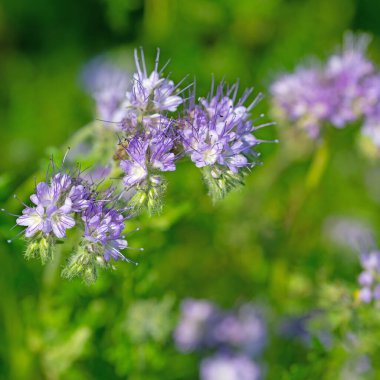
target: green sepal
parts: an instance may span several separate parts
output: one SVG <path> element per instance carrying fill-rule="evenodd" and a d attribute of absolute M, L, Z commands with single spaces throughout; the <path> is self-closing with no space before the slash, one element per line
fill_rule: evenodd
<path fill-rule="evenodd" d="M 56 241 L 53 237 L 47 236 L 47 237 L 40 234 L 36 237 L 32 238 L 28 243 L 25 253 L 25 259 L 40 258 L 43 265 L 52 260 L 54 255 L 55 245 Z"/>
<path fill-rule="evenodd" d="M 212 199 L 213 203 L 215 203 L 223 199 L 231 190 L 235 189 L 244 185 L 245 170 L 240 170 L 239 172 L 235 173 L 228 169 L 206 166 L 202 170 L 203 177 L 208 189 L 208 193 Z"/>

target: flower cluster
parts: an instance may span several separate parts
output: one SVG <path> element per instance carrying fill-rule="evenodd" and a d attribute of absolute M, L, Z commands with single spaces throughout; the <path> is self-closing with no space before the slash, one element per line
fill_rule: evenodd
<path fill-rule="evenodd" d="M 214 90 L 214 82 L 209 97 L 196 99 L 193 83 L 180 89 L 183 80 L 176 84 L 162 73 L 165 68 L 159 69 L 159 49 L 153 70 L 148 73 L 142 48 L 134 54 L 136 69 L 133 75 L 106 62 L 103 58 L 92 61 L 85 69 L 82 78 L 85 86 L 96 102 L 96 122 L 86 126 L 73 137 L 74 152 L 79 152 L 95 169 L 91 174 L 75 170 L 70 173 L 54 169 L 50 179 L 36 185 L 35 194 L 31 195 L 32 206 L 26 206 L 17 220 L 18 225 L 26 227 L 23 233 L 28 242 L 26 257 L 40 257 L 43 263 L 52 257 L 55 245 L 70 231 L 70 238 L 78 237 L 75 251 L 63 271 L 64 277 L 83 276 L 88 283 L 96 278 L 97 266 L 110 266 L 110 261 L 127 260 L 120 251 L 127 248 L 127 242 L 122 235 L 125 218 L 123 214 L 127 209 L 134 214 L 145 208 L 151 214 L 160 210 L 167 183 L 163 173 L 176 170 L 178 160 L 188 157 L 201 170 L 213 200 L 219 200 L 235 187 L 242 184 L 245 175 L 257 162 L 256 146 L 264 141 L 252 135 L 256 130 L 273 123 L 257 125 L 250 119 L 252 109 L 261 97 L 260 95 L 247 105 L 246 103 L 253 90 L 247 90 L 238 98 L 238 84 L 229 87 L 223 82 Z M 101 190 L 111 179 L 118 179 L 114 189 Z M 189 95 L 186 99 L 183 93 L 188 89 Z M 94 184 L 94 177 L 99 186 Z"/>
<path fill-rule="evenodd" d="M 96 270 L 98 266 L 109 266 L 111 258 L 115 261 L 119 259 L 127 260 L 120 251 L 127 247 L 127 242 L 122 235 L 124 228 L 124 222 L 123 209 L 117 209 L 117 198 L 114 194 L 114 189 L 110 188 L 104 191 L 99 191 L 94 183 L 87 182 L 81 175 L 79 170 L 73 173 L 67 173 L 62 170 L 52 174 L 49 181 L 36 184 L 35 193 L 29 197 L 34 206 L 26 206 L 16 221 L 17 225 L 26 227 L 23 232 L 29 243 L 26 252 L 26 258 L 40 257 L 43 263 L 52 258 L 56 244 L 66 237 L 67 230 L 75 228 L 79 233 L 79 241 L 77 250 L 70 258 L 63 272 L 64 277 L 83 276 L 88 283 L 96 280 Z"/>
<path fill-rule="evenodd" d="M 204 177 L 209 187 L 210 195 L 217 199 L 223 198 L 230 189 L 241 183 L 246 170 L 255 165 L 257 154 L 253 149 L 263 141 L 254 137 L 253 132 L 258 128 L 263 126 L 256 127 L 250 119 L 250 112 L 261 97 L 259 96 L 246 106 L 244 104 L 251 93 L 252 89 L 246 90 L 241 99 L 237 100 L 238 83 L 229 88 L 222 82 L 213 94 L 214 83 L 207 99 L 201 97 L 198 104 L 191 104 L 183 121 L 183 127 L 181 131 L 181 140 L 186 154 L 188 154 L 197 167 L 202 168 Z"/>
<path fill-rule="evenodd" d="M 110 115 L 109 120 L 117 129 L 120 142 L 114 158 L 124 185 L 126 199 L 136 209 L 147 208 L 150 213 L 161 209 L 161 200 L 166 188 L 166 182 L 161 172 L 176 170 L 176 161 L 187 156 L 200 168 L 213 200 L 219 200 L 235 187 L 242 184 L 245 174 L 256 164 L 258 155 L 255 151 L 256 146 L 264 141 L 253 136 L 256 130 L 271 123 L 256 125 L 250 118 L 253 107 L 261 98 L 261 94 L 251 102 L 245 105 L 253 89 L 246 90 L 238 99 L 238 84 L 229 87 L 223 82 L 214 90 L 214 82 L 208 97 L 197 100 L 193 84 L 180 88 L 183 80 L 176 84 L 171 80 L 163 76 L 163 69 L 159 69 L 159 50 L 157 54 L 153 71 L 148 72 L 142 49 L 140 54 L 135 50 L 135 60 L 136 70 L 128 87 L 124 88 L 124 80 L 114 81 L 121 74 L 115 69 L 107 76 L 102 72 L 93 76 L 96 83 L 102 78 L 93 95 L 97 103 L 98 113 L 107 125 L 106 113 Z M 186 100 L 183 95 L 189 88 L 189 95 Z M 122 97 L 121 88 L 125 89 Z"/>
<path fill-rule="evenodd" d="M 378 301 L 380 300 L 380 251 L 372 251 L 370 252 L 362 253 L 360 259 L 363 270 L 358 277 L 358 281 L 361 287 L 359 293 L 359 297 L 361 301 L 365 303 L 369 303 L 373 300 Z"/>
<path fill-rule="evenodd" d="M 178 349 L 184 352 L 190 352 L 197 351 L 201 352 L 213 350 L 215 354 L 202 361 L 200 371 L 202 380 L 214 380 L 222 378 L 220 374 L 224 374 L 224 378 L 230 380 L 240 379 L 249 380 L 255 380 L 260 378 L 261 371 L 259 365 L 252 359 L 260 356 L 266 341 L 266 330 L 262 317 L 252 304 L 245 304 L 233 311 L 222 311 L 209 301 L 188 299 L 183 301 L 180 321 L 174 333 L 174 339 Z"/>
<path fill-rule="evenodd" d="M 319 137 L 324 125 L 330 124 L 337 128 L 343 128 L 350 124 L 359 121 L 363 122 L 362 132 L 372 138 L 376 144 L 380 144 L 380 136 L 378 131 L 380 124 L 380 91 L 379 87 L 380 75 L 371 61 L 366 58 L 365 54 L 368 44 L 368 39 L 365 35 L 357 38 L 350 34 L 346 38 L 343 48 L 331 56 L 325 64 L 317 64 L 306 67 L 299 67 L 294 73 L 282 75 L 271 85 L 271 92 L 273 96 L 273 107 L 279 118 L 307 131 L 313 139 Z"/>

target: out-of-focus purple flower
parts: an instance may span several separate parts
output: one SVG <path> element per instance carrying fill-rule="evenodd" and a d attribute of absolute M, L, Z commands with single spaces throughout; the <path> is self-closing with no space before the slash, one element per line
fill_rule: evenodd
<path fill-rule="evenodd" d="M 312 311 L 307 314 L 295 316 L 285 317 L 280 324 L 279 328 L 279 332 L 280 336 L 284 337 L 291 340 L 298 340 L 304 344 L 308 347 L 312 347 L 312 338 L 317 338 L 320 343 L 326 348 L 331 348 L 333 338 L 330 332 L 326 329 L 320 328 L 312 328 L 313 321 L 320 318 L 320 317 L 324 318 L 325 311 L 316 309 Z"/>
<path fill-rule="evenodd" d="M 214 349 L 225 352 L 236 351 L 243 352 L 250 357 L 257 356 L 261 353 L 266 342 L 266 328 L 261 315 L 255 307 L 251 304 L 243 304 L 237 310 L 233 310 L 226 312 L 219 309 L 211 302 L 199 300 L 190 300 L 183 301 L 181 309 L 181 319 L 174 333 L 174 337 L 177 347 L 182 351 L 186 352 L 195 350 Z"/>
<path fill-rule="evenodd" d="M 362 131 L 363 135 L 368 136 L 373 142 L 376 146 L 380 147 L 380 74 L 376 74 L 366 79 L 365 86 L 366 88 L 365 93 L 365 101 L 363 100 L 364 117 L 363 122 Z"/>
<path fill-rule="evenodd" d="M 300 67 L 292 74 L 286 74 L 278 78 L 271 86 L 271 92 L 273 99 L 275 112 L 281 120 L 286 120 L 291 123 L 295 123 L 298 128 L 305 130 L 313 139 L 319 135 L 321 126 L 331 113 L 332 107 L 332 95 L 329 91 L 326 85 L 322 74 L 318 67 Z"/>
<path fill-rule="evenodd" d="M 174 339 L 177 346 L 181 351 L 188 352 L 192 351 L 204 345 L 204 341 L 208 339 L 207 335 L 209 334 L 209 323 L 214 317 L 217 311 L 215 305 L 208 301 L 202 300 L 195 300 L 189 299 L 182 302 L 181 311 L 181 319 L 174 333 Z"/>
<path fill-rule="evenodd" d="M 359 295 L 360 300 L 364 302 L 365 303 L 370 303 L 372 300 L 372 292 L 370 288 L 366 287 L 365 287 L 361 289 L 360 288 Z"/>
<path fill-rule="evenodd" d="M 249 358 L 243 355 L 227 355 L 219 354 L 217 355 L 203 360 L 201 364 L 200 373 L 200 378 L 203 380 L 257 380 L 261 378 L 261 371 L 259 366 Z"/>
<path fill-rule="evenodd" d="M 266 342 L 266 330 L 265 325 L 261 316 L 253 305 L 247 304 L 243 304 L 236 313 L 229 313 L 225 315 L 221 315 L 211 326 L 213 338 L 217 344 L 238 348 L 251 356 L 260 354 Z"/>
<path fill-rule="evenodd" d="M 358 282 L 361 287 L 359 291 L 359 299 L 365 303 L 369 303 L 373 300 L 380 300 L 380 251 L 372 251 L 363 253 L 362 253 L 360 258 L 361 264 L 364 270 L 360 274 L 358 278 Z"/>
<path fill-rule="evenodd" d="M 341 216 L 331 216 L 326 219 L 323 227 L 324 233 L 331 241 L 340 246 L 345 248 L 349 248 L 356 252 L 363 246 L 371 246 L 373 243 L 373 232 L 370 226 L 364 221 L 358 219 Z"/>
<path fill-rule="evenodd" d="M 339 378 L 346 380 L 361 380 L 373 377 L 373 367 L 370 359 L 368 355 L 362 355 L 358 356 L 354 353 L 355 354 L 351 355 L 343 367 L 341 374 Z"/>
<path fill-rule="evenodd" d="M 272 84 L 271 91 L 273 98 L 273 107 L 279 118 L 290 123 L 294 123 L 297 127 L 304 129 L 314 138 L 318 137 L 323 126 L 330 123 L 337 128 L 342 128 L 353 122 L 364 120 L 363 133 L 375 138 L 375 143 L 379 143 L 380 139 L 378 135 L 377 128 L 379 118 L 378 105 L 380 99 L 378 85 L 379 79 L 373 64 L 365 55 L 369 40 L 367 36 L 356 37 L 349 33 L 345 39 L 343 48 L 331 56 L 324 65 L 317 65 L 298 68 L 294 73 L 281 76 Z"/>
<path fill-rule="evenodd" d="M 127 91 L 130 87 L 130 75 L 127 71 L 123 70 L 104 60 L 98 58 L 93 61 L 84 69 L 82 77 L 86 90 L 92 95 L 96 102 L 98 117 L 105 122 L 107 126 L 117 126 L 124 118 L 127 110 L 123 104 Z"/>
<path fill-rule="evenodd" d="M 325 73 L 327 86 L 332 92 L 334 106 L 330 117 L 331 123 L 337 127 L 341 128 L 348 124 L 353 122 L 363 115 L 367 100 L 367 88 L 366 81 L 370 75 L 373 75 L 375 70 L 373 63 L 366 58 L 365 54 L 369 41 L 368 36 L 363 35 L 356 38 L 352 34 L 348 34 L 345 39 L 343 47 L 341 51 L 331 56 L 326 63 Z"/>

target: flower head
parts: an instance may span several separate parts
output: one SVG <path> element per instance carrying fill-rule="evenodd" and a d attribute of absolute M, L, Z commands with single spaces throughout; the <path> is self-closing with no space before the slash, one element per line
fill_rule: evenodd
<path fill-rule="evenodd" d="M 216 306 L 208 301 L 187 299 L 183 302 L 181 308 L 182 313 L 180 322 L 175 330 L 174 337 L 177 347 L 182 351 L 187 352 L 192 351 L 203 346 L 207 340 L 207 336 L 209 329 L 210 320 L 213 319 L 217 312 Z"/>
<path fill-rule="evenodd" d="M 358 278 L 358 282 L 361 287 L 359 293 L 359 297 L 361 301 L 365 303 L 369 303 L 373 300 L 380 300 L 380 251 L 372 251 L 370 252 L 362 253 L 360 260 L 363 270 L 360 274 Z"/>
<path fill-rule="evenodd" d="M 159 61 L 159 49 L 157 53 L 154 70 L 148 75 L 143 52 L 141 49 L 141 59 L 135 49 L 135 62 L 137 72 L 133 74 L 133 81 L 132 88 L 126 92 L 126 99 L 124 105 L 127 110 L 126 119 L 129 119 L 123 124 L 127 127 L 136 123 L 143 118 L 148 119 L 151 117 L 155 117 L 163 112 L 174 112 L 183 102 L 180 92 L 174 82 L 162 76 L 163 69 L 159 71 L 158 67 Z"/>
<path fill-rule="evenodd" d="M 255 137 L 252 133 L 257 129 L 267 125 L 255 126 L 249 118 L 252 109 L 261 97 L 257 97 L 248 105 L 244 104 L 251 93 L 251 89 L 246 90 L 241 98 L 237 100 L 238 83 L 229 88 L 222 82 L 217 88 L 214 95 L 213 87 L 207 99 L 200 99 L 199 104 L 191 104 L 187 116 L 183 121 L 181 132 L 182 143 L 185 151 L 198 168 L 204 168 L 204 176 L 209 188 L 210 194 L 216 199 L 221 198 L 232 188 L 242 183 L 242 178 L 245 170 L 255 166 L 257 154 L 254 148 L 263 141 Z"/>
<path fill-rule="evenodd" d="M 126 110 L 123 104 L 126 92 L 130 87 L 130 76 L 128 72 L 117 67 L 103 59 L 98 58 L 93 61 L 85 68 L 82 76 L 85 87 L 95 100 L 96 104 L 98 117 L 109 126 L 113 125 L 118 126 L 125 116 Z"/>
<path fill-rule="evenodd" d="M 25 237 L 32 237 L 39 231 L 45 235 L 52 234 L 59 238 L 65 237 L 66 230 L 74 227 L 75 222 L 71 214 L 73 210 L 72 207 L 73 202 L 70 196 L 71 179 L 67 174 L 57 173 L 51 180 L 50 185 L 45 182 L 40 182 L 36 187 L 36 193 L 29 198 L 36 205 L 33 207 L 26 207 L 22 212 L 22 216 L 17 218 L 16 223 L 21 226 L 26 226 Z M 75 195 L 76 204 L 82 200 L 83 193 Z"/>
<path fill-rule="evenodd" d="M 369 40 L 367 35 L 356 37 L 351 34 L 347 34 L 342 48 L 330 57 L 325 64 L 318 64 L 297 68 L 294 73 L 280 76 L 271 86 L 271 91 L 273 98 L 273 109 L 279 118 L 298 127 L 307 131 L 312 138 L 319 137 L 324 126 L 330 124 L 337 128 L 343 128 L 364 118 L 364 133 L 374 138 L 377 144 L 379 139 L 376 127 L 379 113 L 376 106 L 379 102 L 378 79 L 374 65 L 365 55 Z"/>
<path fill-rule="evenodd" d="M 244 355 L 234 355 L 218 354 L 203 360 L 201 364 L 200 375 L 201 380 L 259 380 L 261 377 L 261 371 L 259 366 L 248 357 Z"/>
<path fill-rule="evenodd" d="M 124 219 L 125 219 L 120 211 L 114 208 L 107 207 L 104 200 L 100 201 L 93 200 L 91 203 L 82 214 L 82 219 L 84 223 L 84 239 L 88 244 L 88 250 L 103 257 L 107 263 L 112 257 L 116 262 L 118 259 L 127 260 L 119 251 L 124 249 L 129 245 L 122 235 L 124 228 Z"/>

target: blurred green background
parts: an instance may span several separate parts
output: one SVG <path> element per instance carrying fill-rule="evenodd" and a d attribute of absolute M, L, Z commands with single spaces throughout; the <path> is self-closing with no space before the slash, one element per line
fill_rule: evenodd
<path fill-rule="evenodd" d="M 15 221 L 4 213 L 0 217 L 0 379 L 138 379 L 192 380 L 198 377 L 198 361 L 196 356 L 177 354 L 171 339 L 179 302 L 184 297 L 208 298 L 228 308 L 242 301 L 254 301 L 269 311 L 268 324 L 280 316 L 303 314 L 314 307 L 320 284 L 339 281 L 354 289 L 359 266 L 354 251 L 330 242 L 323 226 L 333 217 L 355 218 L 370 227 L 378 239 L 380 227 L 380 172 L 377 157 L 364 154 L 358 143 L 355 130 L 334 131 L 327 169 L 310 192 L 305 184 L 313 158 L 314 146 L 303 137 L 283 130 L 278 126 L 261 134 L 268 138 L 279 137 L 282 144 L 261 146 L 264 165 L 255 169 L 247 179 L 247 185 L 214 207 L 208 198 L 199 173 L 190 163 L 180 164 L 177 172 L 168 174 L 169 188 L 163 214 L 149 218 L 144 216 L 130 223 L 130 229 L 140 225 L 141 231 L 130 237 L 131 245 L 145 247 L 145 253 L 134 256 L 140 263 L 139 268 L 120 262 L 117 271 L 102 273 L 97 283 L 90 288 L 77 280 L 70 282 L 59 278 L 62 256 L 44 268 L 37 262 L 28 262 L 23 259 L 24 242 L 19 239 L 8 245 L 5 240 L 17 232 L 8 230 Z M 15 192 L 24 200 L 33 188 L 23 184 L 41 167 L 46 167 L 49 146 L 62 147 L 74 131 L 92 120 L 95 106 L 80 86 L 79 75 L 85 63 L 97 55 L 109 52 L 122 52 L 128 56 L 135 47 L 143 46 L 148 63 L 153 64 L 156 48 L 161 47 L 161 62 L 171 59 L 169 69 L 175 82 L 188 74 L 197 78 L 198 94 L 206 94 L 212 75 L 231 81 L 240 78 L 242 88 L 251 86 L 267 95 L 269 85 L 278 73 L 292 69 L 311 55 L 324 59 L 341 41 L 346 30 L 369 32 L 374 37 L 370 49 L 370 57 L 380 63 L 380 2 L 376 0 L 104 0 L 0 0 L 0 201 L 10 211 L 18 213 L 21 207 L 11 196 Z M 291 368 L 308 362 L 306 350 L 295 341 L 282 341 L 278 345 L 269 342 L 265 358 L 268 379 L 294 379 Z M 256 110 L 268 113 L 269 94 Z"/>

